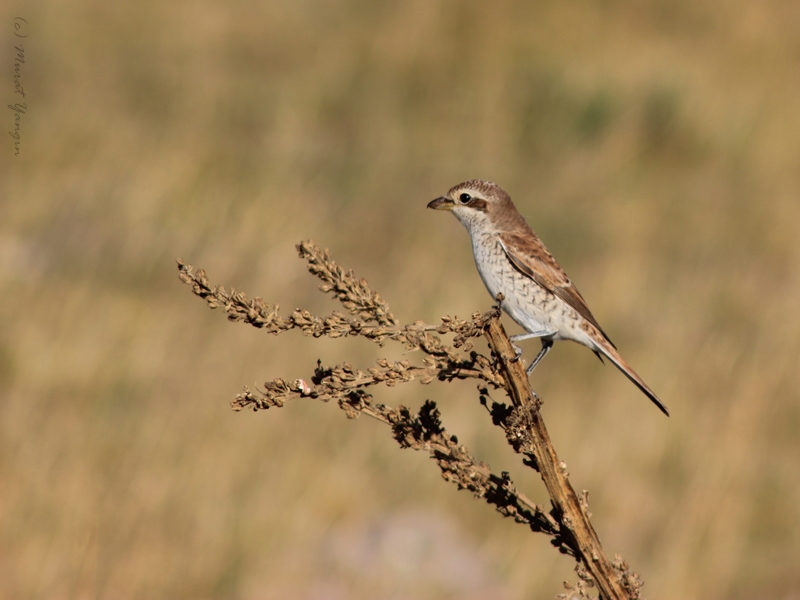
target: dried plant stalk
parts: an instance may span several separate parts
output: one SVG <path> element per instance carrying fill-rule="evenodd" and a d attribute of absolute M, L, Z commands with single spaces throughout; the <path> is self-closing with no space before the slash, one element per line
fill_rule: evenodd
<path fill-rule="evenodd" d="M 365 281 L 338 266 L 329 255 L 309 240 L 296 246 L 311 272 L 322 280 L 321 291 L 332 293 L 355 318 L 349 318 L 337 312 L 323 318 L 297 308 L 289 317 L 280 317 L 278 305 L 268 305 L 260 298 L 250 299 L 243 293 L 211 285 L 204 272 L 178 261 L 181 279 L 212 308 L 223 308 L 231 321 L 243 321 L 275 335 L 297 328 L 310 337 L 360 336 L 382 345 L 389 340 L 401 343 L 408 349 L 420 349 L 425 355 L 420 365 L 383 359 L 364 371 L 345 363 L 331 367 L 318 365 L 309 381 L 274 379 L 255 392 L 247 388 L 232 401 L 233 410 L 280 408 L 288 400 L 306 398 L 337 402 L 350 419 L 364 414 L 389 425 L 399 446 L 428 452 L 438 465 L 444 478 L 489 503 L 500 513 L 549 536 L 553 545 L 577 560 L 577 585 L 564 584 L 569 592 L 560 597 L 590 598 L 588 590 L 596 585 L 600 598 L 639 600 L 642 582 L 620 557 L 609 560 L 589 519 L 587 494 L 577 495 L 569 482 L 565 465 L 559 461 L 542 418 L 539 397 L 534 393 L 501 323 L 499 305 L 465 320 L 445 316 L 437 326 L 417 322 L 399 326 L 385 302 Z M 504 430 L 508 444 L 525 457 L 524 463 L 540 472 L 551 499 L 553 509 L 546 511 L 517 490 L 507 473 L 495 474 L 443 428 L 436 405 L 428 400 L 416 416 L 406 407 L 393 408 L 374 403 L 368 389 L 379 384 L 391 386 L 415 380 L 424 383 L 470 378 L 480 380 L 481 402 L 488 407 L 488 387 L 504 390 L 514 406 L 493 403 L 490 409 L 493 422 Z M 490 357 L 474 352 L 471 338 L 485 336 L 491 351 Z M 452 345 L 444 344 L 441 335 L 453 335 Z"/>
<path fill-rule="evenodd" d="M 586 499 L 578 497 L 568 479 L 565 464 L 560 461 L 550 438 L 540 411 L 541 403 L 537 395 L 532 391 L 525 369 L 520 361 L 515 360 L 515 351 L 499 319 L 492 319 L 487 325 L 485 333 L 494 354 L 499 357 L 498 363 L 507 383 L 505 390 L 515 406 L 504 423 L 508 441 L 517 452 L 525 455 L 540 474 L 549 494 L 567 543 L 580 558 L 600 591 L 601 597 L 611 599 L 638 598 L 641 584 L 637 576 L 629 571 L 624 561 L 618 560 L 616 565 L 609 560 L 589 519 Z"/>

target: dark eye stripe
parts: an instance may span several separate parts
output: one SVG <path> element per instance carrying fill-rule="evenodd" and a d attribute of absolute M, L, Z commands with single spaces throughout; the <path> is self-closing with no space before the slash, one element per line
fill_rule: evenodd
<path fill-rule="evenodd" d="M 474 198 L 469 204 L 470 208 L 482 212 L 488 212 L 488 202 L 480 198 Z"/>

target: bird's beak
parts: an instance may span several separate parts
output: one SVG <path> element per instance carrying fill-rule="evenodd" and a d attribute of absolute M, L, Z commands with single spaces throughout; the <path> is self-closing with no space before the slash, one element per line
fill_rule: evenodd
<path fill-rule="evenodd" d="M 450 199 L 444 196 L 435 199 L 427 204 L 427 208 L 438 210 L 450 210 L 454 207 L 454 202 Z"/>

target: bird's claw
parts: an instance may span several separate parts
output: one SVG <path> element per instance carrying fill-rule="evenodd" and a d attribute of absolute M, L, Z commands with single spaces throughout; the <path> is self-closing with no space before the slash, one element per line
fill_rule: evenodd
<path fill-rule="evenodd" d="M 518 362 L 523 352 L 523 350 L 518 346 L 512 342 L 512 346 L 515 352 L 515 356 L 511 359 L 511 362 Z"/>

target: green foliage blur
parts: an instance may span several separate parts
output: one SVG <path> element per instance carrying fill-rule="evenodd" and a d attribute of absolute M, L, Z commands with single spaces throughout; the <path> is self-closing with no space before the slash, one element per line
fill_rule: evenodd
<path fill-rule="evenodd" d="M 30 22 L 23 76 L 30 107 L 21 124 L 21 156 L 13 156 L 12 113 L 3 107 L 0 187 L 0 598 L 419 599 L 552 598 L 573 575 L 573 563 L 536 536 L 446 483 L 426 456 L 398 449 L 385 426 L 365 420 L 349 422 L 336 407 L 307 402 L 256 414 L 231 412 L 228 402 L 244 386 L 276 377 L 309 377 L 317 360 L 368 367 L 377 357 L 422 359 L 360 340 L 314 340 L 290 333 L 274 339 L 210 311 L 178 281 L 175 257 L 207 270 L 211 281 L 322 315 L 341 307 L 321 293 L 294 251 L 295 242 L 312 238 L 379 291 L 402 322 L 484 311 L 491 302 L 474 268 L 467 235 L 451 215 L 424 210 L 427 202 L 466 178 L 489 178 L 504 187 L 577 285 L 621 352 L 673 411 L 667 420 L 620 373 L 575 344 L 559 343 L 533 376 L 555 444 L 577 490 L 589 489 L 592 518 L 609 554 L 620 553 L 644 579 L 648 598 L 731 600 L 796 597 L 800 590 L 800 242 L 800 3 L 777 0 L 625 1 L 289 0 L 262 2 L 11 2 L 0 8 L 1 106 L 13 101 L 13 17 Z M 428 397 L 440 404 L 444 425 L 497 471 L 506 470 L 538 502 L 548 501 L 535 473 L 523 467 L 478 403 L 474 381 L 375 390 L 381 401 L 417 407 Z"/>

